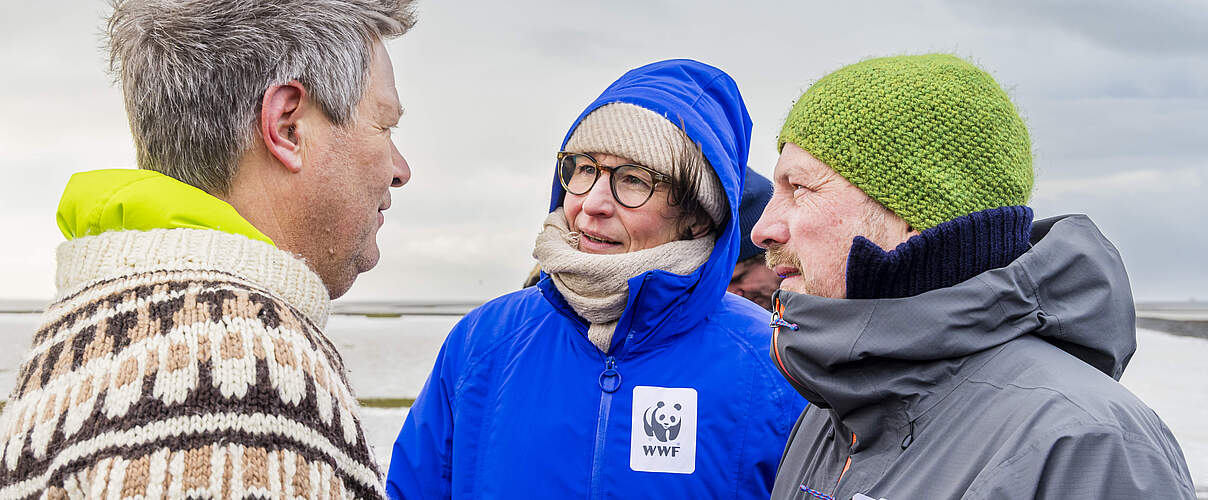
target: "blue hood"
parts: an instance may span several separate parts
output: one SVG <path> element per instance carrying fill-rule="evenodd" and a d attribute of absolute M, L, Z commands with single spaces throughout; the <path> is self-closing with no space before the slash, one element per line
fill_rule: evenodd
<path fill-rule="evenodd" d="M 663 271 L 649 272 L 629 279 L 630 297 L 625 311 L 618 321 L 617 332 L 629 331 L 636 340 L 669 321 L 680 324 L 684 330 L 703 319 L 707 313 L 716 309 L 730 281 L 740 246 L 740 232 L 737 226 L 739 202 L 747 166 L 751 121 L 735 81 L 719 69 L 693 60 L 677 59 L 653 63 L 629 71 L 612 84 L 578 116 L 562 141 L 563 148 L 581 121 L 594 110 L 606 104 L 622 102 L 640 106 L 658 113 L 682 128 L 691 139 L 698 143 L 724 189 L 728 203 L 728 217 L 707 262 L 690 275 L 678 275 Z M 538 284 L 548 299 L 565 312 L 573 313 L 548 278 Z M 564 192 L 555 174 L 552 184 L 551 212 L 563 203 Z M 626 336 L 614 335 L 612 350 Z"/>

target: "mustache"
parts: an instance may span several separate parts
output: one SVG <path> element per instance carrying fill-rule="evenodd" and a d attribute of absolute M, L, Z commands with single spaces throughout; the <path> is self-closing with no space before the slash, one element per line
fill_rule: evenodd
<path fill-rule="evenodd" d="M 766 247 L 765 262 L 767 267 L 774 270 L 776 266 L 782 265 L 786 265 L 794 267 L 799 271 L 803 270 L 800 260 L 790 251 L 781 244 L 771 244 Z"/>

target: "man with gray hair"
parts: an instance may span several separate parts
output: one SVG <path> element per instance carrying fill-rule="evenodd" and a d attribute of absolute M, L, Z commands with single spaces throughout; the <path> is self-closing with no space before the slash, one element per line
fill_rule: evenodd
<path fill-rule="evenodd" d="M 404 34 L 414 24 L 409 0 L 117 0 L 106 31 L 111 67 L 122 86 L 140 169 L 82 172 L 71 177 L 58 208 L 57 223 L 68 241 L 58 247 L 57 298 L 46 311 L 0 421 L 0 498 L 159 497 L 384 497 L 379 470 L 362 430 L 341 357 L 323 333 L 331 303 L 379 260 L 376 233 L 390 204 L 389 189 L 407 183 L 410 170 L 390 136 L 402 113 L 384 40 Z"/>

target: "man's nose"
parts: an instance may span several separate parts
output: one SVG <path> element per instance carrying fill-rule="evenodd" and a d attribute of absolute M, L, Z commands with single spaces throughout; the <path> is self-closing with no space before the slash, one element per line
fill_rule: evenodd
<path fill-rule="evenodd" d="M 774 198 L 767 205 L 751 232 L 751 242 L 762 248 L 775 244 L 786 244 L 788 240 L 787 224 L 783 221 L 782 210 Z"/>
<path fill-rule="evenodd" d="M 611 216 L 615 210 L 615 202 L 609 186 L 610 174 L 606 172 L 602 172 L 594 185 L 585 195 L 582 210 L 589 215 L 598 216 Z"/>
<path fill-rule="evenodd" d="M 411 171 L 409 165 L 396 146 L 391 141 L 393 175 L 391 187 L 400 187 L 406 184 L 411 179 Z"/>

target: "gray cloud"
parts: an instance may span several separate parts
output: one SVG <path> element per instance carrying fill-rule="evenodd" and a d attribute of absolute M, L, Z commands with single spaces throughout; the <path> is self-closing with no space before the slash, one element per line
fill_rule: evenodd
<path fill-rule="evenodd" d="M 1120 251 L 1126 262 L 1134 295 L 1141 300 L 1186 300 L 1193 297 L 1205 297 L 1204 278 L 1208 276 L 1208 263 L 1201 256 L 1208 247 L 1208 232 L 1202 229 L 1204 217 L 1208 210 L 1202 198 L 1208 173 L 1207 169 L 1168 171 L 1154 169 L 1104 178 L 1060 179 L 1058 183 L 1074 186 L 1051 196 L 1045 193 L 1043 184 L 1032 203 L 1038 218 L 1067 213 L 1087 213 Z"/>
<path fill-rule="evenodd" d="M 1138 167 L 1138 163 L 1198 163 L 1204 166 L 1208 153 L 1208 141 L 1204 141 L 1204 130 L 1194 125 L 1208 120 L 1208 99 L 1177 100 L 1101 99 L 1079 100 L 1045 100 L 1027 104 L 1030 109 L 1028 122 L 1038 163 L 1051 163 L 1052 167 L 1082 173 L 1105 173 Z"/>
<path fill-rule="evenodd" d="M 738 80 L 754 122 L 750 165 L 768 175 L 775 162 L 774 140 L 790 104 L 812 81 L 841 66 L 872 56 L 940 51 L 966 56 L 985 67 L 1009 90 L 1028 121 L 1036 151 L 1037 189 L 1034 204 L 1039 215 L 1087 211 L 1118 245 L 1133 275 L 1134 290 L 1139 298 L 1208 297 L 1198 255 L 1208 250 L 1207 231 L 1198 230 L 1208 206 L 1203 196 L 1208 142 L 1201 139 L 1208 116 L 1208 61 L 1205 57 L 1203 2 L 1098 3 L 924 2 L 672 1 L 567 2 L 524 0 L 516 2 L 420 2 L 420 22 L 412 33 L 390 44 L 401 100 L 407 110 L 395 139 L 414 170 L 412 182 L 397 192 L 379 238 L 383 252 L 379 266 L 361 278 L 348 297 L 364 299 L 486 298 L 514 289 L 531 266 L 531 244 L 547 206 L 553 154 L 571 121 L 607 84 L 628 69 L 660 58 L 693 57 L 723 68 Z M 19 3 L 6 7 L 0 31 L 0 131 L 0 223 L 21 242 L 0 247 L 0 298 L 47 298 L 52 291 L 54 248 L 61 240 L 52 218 L 63 186 L 71 172 L 132 166 L 134 157 L 120 96 L 107 77 L 98 34 L 106 4 L 98 0 L 68 9 L 52 3 Z"/>
<path fill-rule="evenodd" d="M 1140 53 L 1160 57 L 1175 54 L 1201 54 L 1208 50 L 1208 4 L 1196 1 L 1162 0 L 1135 2 L 1124 0 L 1076 0 L 1056 2 L 1040 0 L 997 1 L 991 0 L 948 0 L 949 5 L 956 11 L 979 16 L 989 24 L 1010 26 L 1025 36 L 1038 29 L 1054 29 L 1078 35 L 1095 44 L 1117 51 Z"/>

